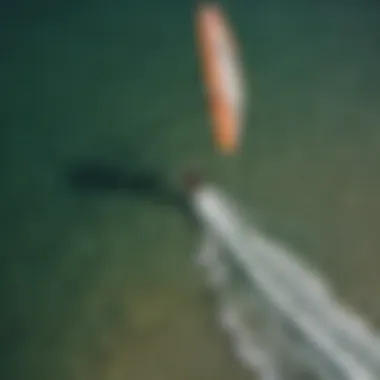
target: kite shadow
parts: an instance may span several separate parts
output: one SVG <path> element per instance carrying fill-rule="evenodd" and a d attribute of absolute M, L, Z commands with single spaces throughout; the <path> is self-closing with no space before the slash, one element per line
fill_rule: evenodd
<path fill-rule="evenodd" d="M 166 176 L 158 172 L 151 170 L 136 170 L 95 161 L 87 161 L 75 165 L 69 168 L 68 175 L 69 181 L 72 187 L 83 194 L 90 194 L 105 195 L 115 193 L 122 194 L 128 197 L 132 197 L 149 201 L 161 206 L 171 207 L 179 211 L 189 219 L 193 219 L 188 200 L 184 192 L 170 184 Z"/>

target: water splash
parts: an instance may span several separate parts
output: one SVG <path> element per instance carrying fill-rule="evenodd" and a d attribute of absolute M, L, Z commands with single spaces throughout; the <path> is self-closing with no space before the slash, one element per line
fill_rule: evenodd
<path fill-rule="evenodd" d="M 194 209 L 204 229 L 203 240 L 197 257 L 198 262 L 204 269 L 208 285 L 216 293 L 219 303 L 219 316 L 221 327 L 228 332 L 236 354 L 246 368 L 261 375 L 264 380 L 309 378 L 325 380 L 377 380 L 380 373 L 380 339 L 366 322 L 339 303 L 321 275 L 314 271 L 295 254 L 260 232 L 258 228 L 245 220 L 234 200 L 229 198 L 220 190 L 211 186 L 202 186 L 194 193 L 192 201 Z"/>

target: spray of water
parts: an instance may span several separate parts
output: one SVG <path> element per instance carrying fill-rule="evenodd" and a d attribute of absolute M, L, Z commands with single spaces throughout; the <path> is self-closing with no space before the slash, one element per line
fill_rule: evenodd
<path fill-rule="evenodd" d="M 220 326 L 229 334 L 235 353 L 245 367 L 266 380 L 311 378 L 325 380 L 377 380 L 380 375 L 380 339 L 366 323 L 338 302 L 322 277 L 300 260 L 297 255 L 261 233 L 257 226 L 245 221 L 235 201 L 213 186 L 202 186 L 194 193 L 193 200 L 194 209 L 203 227 L 204 235 L 197 257 L 198 263 L 203 267 L 208 285 L 218 298 Z"/>

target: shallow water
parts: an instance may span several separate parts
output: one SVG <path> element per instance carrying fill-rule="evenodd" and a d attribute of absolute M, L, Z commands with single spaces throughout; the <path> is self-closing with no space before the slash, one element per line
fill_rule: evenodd
<path fill-rule="evenodd" d="M 4 91 L 1 135 L 2 169 L 1 204 L 3 221 L 1 234 L 2 310 L 1 321 L 5 378 L 56 379 L 161 379 L 244 378 L 247 374 L 238 367 L 213 322 L 212 304 L 203 291 L 201 275 L 193 265 L 192 256 L 196 247 L 196 235 L 179 209 L 123 191 L 93 192 L 72 187 L 69 170 L 87 161 L 105 163 L 138 173 L 155 173 L 176 189 L 180 172 L 189 165 L 199 167 L 207 176 L 243 199 L 270 231 L 309 256 L 309 260 L 327 274 L 342 297 L 375 322 L 379 324 L 378 277 L 379 219 L 380 159 L 379 109 L 379 30 L 377 6 L 368 2 L 344 7 L 330 2 L 307 8 L 292 2 L 285 5 L 244 2 L 227 4 L 242 45 L 251 91 L 251 114 L 242 154 L 234 159 L 219 157 L 212 148 L 193 43 L 192 4 L 174 2 L 146 4 L 98 1 L 89 5 L 40 3 L 29 9 L 21 2 L 9 4 L 2 13 L 2 53 L 0 77 Z"/>

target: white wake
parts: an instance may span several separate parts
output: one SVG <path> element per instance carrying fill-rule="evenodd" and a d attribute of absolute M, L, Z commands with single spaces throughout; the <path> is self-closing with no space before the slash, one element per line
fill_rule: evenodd
<path fill-rule="evenodd" d="M 198 261 L 204 268 L 208 284 L 217 296 L 219 302 L 221 327 L 228 332 L 236 354 L 244 366 L 266 380 L 311 378 L 325 380 L 373 380 L 380 379 L 380 339 L 363 320 L 339 304 L 321 276 L 314 272 L 294 254 L 261 233 L 258 228 L 245 220 L 234 201 L 220 190 L 212 186 L 203 186 L 194 193 L 192 201 L 195 212 L 204 230 L 203 240 L 198 255 Z"/>

